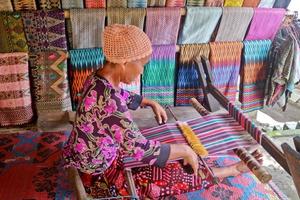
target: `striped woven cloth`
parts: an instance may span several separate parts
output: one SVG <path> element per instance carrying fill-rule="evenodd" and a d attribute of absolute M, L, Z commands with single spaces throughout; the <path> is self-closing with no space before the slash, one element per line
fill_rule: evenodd
<path fill-rule="evenodd" d="M 241 7 L 243 5 L 243 1 L 245 0 L 225 0 L 224 5 L 226 7 Z"/>
<path fill-rule="evenodd" d="M 71 9 L 70 12 L 70 16 L 72 27 L 72 37 L 73 47 L 74 49 L 83 48 L 87 48 L 102 47 L 102 38 L 101 36 L 104 29 L 105 21 L 105 9 Z"/>
<path fill-rule="evenodd" d="M 85 4 L 86 8 L 105 8 L 106 6 L 106 1 L 104 0 L 85 0 Z"/>
<path fill-rule="evenodd" d="M 275 0 L 261 0 L 258 6 L 260 8 L 272 8 L 275 2 Z"/>
<path fill-rule="evenodd" d="M 185 0 L 166 0 L 166 6 L 169 7 L 184 7 L 185 5 Z"/>
<path fill-rule="evenodd" d="M 61 4 L 60 0 L 39 0 L 37 1 L 39 9 L 51 10 L 52 9 L 61 9 Z"/>
<path fill-rule="evenodd" d="M 62 8 L 65 9 L 80 8 L 84 8 L 84 5 L 83 0 L 61 0 L 62 4 Z"/>
<path fill-rule="evenodd" d="M 203 102 L 203 92 L 199 80 L 198 72 L 195 64 L 192 59 L 202 56 L 209 57 L 210 48 L 208 44 L 201 44 L 197 45 L 182 45 L 180 49 L 180 57 L 177 78 L 177 85 L 176 104 L 177 106 L 190 105 L 189 102 L 190 98 L 195 97 L 199 102 Z"/>
<path fill-rule="evenodd" d="M 260 2 L 260 0 L 244 0 L 243 5 L 243 7 L 255 7 L 253 8 L 258 7 L 258 5 Z"/>
<path fill-rule="evenodd" d="M 241 55 L 243 46 L 243 42 L 222 42 L 218 43 L 214 42 L 210 44 L 210 59 L 213 83 L 220 92 L 224 94 L 225 98 L 226 96 L 229 101 L 235 101 L 237 89 L 237 83 L 240 69 Z"/>
<path fill-rule="evenodd" d="M 239 97 L 241 104 L 242 102 L 241 108 L 246 112 L 262 109 L 264 104 L 264 92 L 267 76 L 267 65 L 269 52 L 271 44 L 271 40 L 258 40 L 254 41 L 244 41 L 243 58 L 240 75 L 241 78 L 240 83 L 240 93 Z"/>
<path fill-rule="evenodd" d="M 11 1 L 9 0 L 0 0 L 0 11 L 13 11 L 13 7 Z"/>
<path fill-rule="evenodd" d="M 14 10 L 16 11 L 27 10 L 36 10 L 37 8 L 35 0 L 12 0 L 14 6 Z"/>
<path fill-rule="evenodd" d="M 247 30 L 252 18 L 253 14 L 254 13 L 253 8 L 240 8 L 224 7 L 223 9 L 223 13 L 220 25 L 217 34 L 215 41 L 243 41 Z"/>
<path fill-rule="evenodd" d="M 204 6 L 205 0 L 187 0 L 186 5 L 189 6 Z"/>
<path fill-rule="evenodd" d="M 179 41 L 180 44 L 194 44 L 205 43 L 209 42 L 213 32 L 215 29 L 222 14 L 222 10 L 221 8 L 203 7 L 187 7 L 187 13 L 182 32 Z"/>
<path fill-rule="evenodd" d="M 146 8 L 147 6 L 147 0 L 128 0 L 127 5 L 128 8 Z"/>
<path fill-rule="evenodd" d="M 148 7 L 164 7 L 166 3 L 166 0 L 148 0 L 148 4 L 147 2 Z"/>
<path fill-rule="evenodd" d="M 268 39 L 273 40 L 278 30 L 279 29 L 285 15 L 285 9 L 277 8 L 270 9 L 268 8 L 255 8 L 254 11 L 254 15 L 247 35 L 245 39 L 246 40 L 261 40 Z"/>
<path fill-rule="evenodd" d="M 205 6 L 216 7 L 223 7 L 224 1 L 225 0 L 206 0 L 205 2 Z"/>
<path fill-rule="evenodd" d="M 176 44 L 177 42 L 178 33 L 180 22 L 181 16 L 180 12 L 180 8 L 148 8 L 147 10 L 146 27 L 146 33 L 149 37 L 151 41 L 152 45 L 161 45 Z"/>
<path fill-rule="evenodd" d="M 175 75 L 175 63 L 176 45 L 165 45 L 163 46 L 153 46 L 153 51 L 150 62 L 145 66 L 144 72 L 142 78 L 142 95 L 148 98 L 156 101 L 162 105 L 174 105 L 174 97 Z"/>
<path fill-rule="evenodd" d="M 107 0 L 107 7 L 110 8 L 127 8 L 127 0 Z"/>
<path fill-rule="evenodd" d="M 2 53 L 17 52 L 27 52 L 28 50 L 25 34 L 23 26 L 23 23 L 20 12 L 0 12 L 0 52 Z"/>
<path fill-rule="evenodd" d="M 88 76 L 90 75 L 99 68 L 103 66 L 104 60 L 104 56 L 103 52 L 101 48 L 94 48 L 90 49 L 79 49 L 71 50 L 69 51 L 70 55 L 70 66 L 71 64 L 70 73 L 70 80 L 71 90 L 72 104 L 73 110 L 76 110 L 78 104 L 81 99 L 81 91 L 83 87 L 83 85 Z"/>
<path fill-rule="evenodd" d="M 37 52 L 31 53 L 29 57 L 30 62 L 30 66 L 32 77 L 34 98 L 38 114 L 43 113 L 53 112 L 60 111 L 67 111 L 72 110 L 70 94 L 69 85 L 67 77 L 67 51 L 45 51 L 43 52 Z"/>
<path fill-rule="evenodd" d="M 67 46 L 65 29 L 65 25 L 64 10 L 38 10 L 36 11 L 27 11 L 21 13 L 23 20 L 28 46 L 30 51 L 51 50 L 67 50 Z"/>
<path fill-rule="evenodd" d="M 275 2 L 273 6 L 273 8 L 285 8 L 286 9 L 289 5 L 291 1 L 292 0 L 275 0 Z"/>
<path fill-rule="evenodd" d="M 15 125 L 19 125 L 24 124 L 30 122 L 33 117 L 32 103 L 30 90 L 30 86 L 28 66 L 28 54 L 23 52 L 21 53 L 0 53 L 0 126 Z"/>
<path fill-rule="evenodd" d="M 248 147 L 253 145 L 257 145 L 256 141 L 251 137 L 237 121 L 228 114 L 219 114 L 213 115 L 205 116 L 187 121 L 188 125 L 192 128 L 195 133 L 200 139 L 202 143 L 209 153 L 209 155 L 213 155 L 223 153 L 239 147 Z M 170 144 L 178 143 L 183 144 L 187 142 L 178 127 L 175 123 L 169 123 L 160 126 L 148 129 L 142 130 L 142 134 L 149 140 L 157 140 L 163 143 L 172 143 Z M 134 161 L 132 157 L 125 157 L 124 162 L 126 167 L 131 167 L 142 166 L 146 164 L 140 162 Z"/>
<path fill-rule="evenodd" d="M 146 14 L 146 9 L 142 8 L 108 8 L 107 11 L 107 21 L 108 25 L 113 24 L 121 24 L 134 25 L 140 28 L 141 29 L 143 29 L 144 25 L 144 21 Z"/>
<path fill-rule="evenodd" d="M 137 94 L 141 94 L 141 80 L 139 76 L 133 83 L 129 84 L 120 83 L 120 87 L 126 90 L 133 92 Z"/>

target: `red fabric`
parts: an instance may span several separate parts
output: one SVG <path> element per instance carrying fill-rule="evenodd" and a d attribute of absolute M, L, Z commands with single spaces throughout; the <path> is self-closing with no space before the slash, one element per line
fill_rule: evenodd
<path fill-rule="evenodd" d="M 106 1 L 104 0 L 85 0 L 86 9 L 87 8 L 105 8 L 106 6 Z"/>

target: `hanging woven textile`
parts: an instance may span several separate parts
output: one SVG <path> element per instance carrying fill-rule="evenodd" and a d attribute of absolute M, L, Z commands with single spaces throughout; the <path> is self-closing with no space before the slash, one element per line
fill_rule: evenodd
<path fill-rule="evenodd" d="M 141 90 L 140 77 L 138 77 L 134 82 L 128 85 L 129 84 L 120 83 L 120 87 L 126 90 L 133 92 L 137 94 L 141 94 Z"/>
<path fill-rule="evenodd" d="M 205 43 L 209 42 L 213 32 L 215 29 L 222 14 L 222 9 L 220 8 L 204 7 L 187 7 L 187 13 L 182 32 L 179 41 L 180 44 L 194 44 Z"/>
<path fill-rule="evenodd" d="M 185 0 L 166 0 L 166 6 L 169 7 L 184 7 L 185 5 Z"/>
<path fill-rule="evenodd" d="M 61 0 L 62 4 L 62 8 L 65 9 L 80 8 L 84 8 L 84 5 L 83 0 Z"/>
<path fill-rule="evenodd" d="M 10 0 L 0 0 L 0 11 L 13 11 L 13 9 L 12 4 Z"/>
<path fill-rule="evenodd" d="M 166 0 L 148 0 L 148 7 L 164 7 L 166 3 Z"/>
<path fill-rule="evenodd" d="M 85 4 L 86 8 L 105 8 L 106 6 L 106 0 L 85 0 Z"/>
<path fill-rule="evenodd" d="M 101 36 L 104 28 L 105 20 L 105 9 L 71 9 L 70 12 L 70 16 L 72 27 L 72 41 L 73 45 L 72 45 L 74 49 L 85 48 L 103 47 L 102 46 L 102 36 Z"/>
<path fill-rule="evenodd" d="M 223 9 L 223 13 L 220 25 L 217 34 L 215 41 L 243 41 L 247 30 L 252 18 L 253 14 L 254 13 L 253 8 L 240 8 L 224 7 Z"/>
<path fill-rule="evenodd" d="M 35 0 L 13 0 L 12 3 L 13 1 L 14 9 L 15 11 L 28 10 L 35 10 L 37 9 L 36 5 Z"/>
<path fill-rule="evenodd" d="M 33 84 L 33 90 L 36 107 L 38 113 L 44 113 L 60 111 L 65 111 L 72 110 L 68 79 L 67 78 L 67 51 L 46 51 L 44 52 L 39 52 L 31 53 L 29 57 L 30 62 L 30 66 Z"/>
<path fill-rule="evenodd" d="M 258 6 L 260 8 L 272 8 L 274 4 L 275 0 L 261 0 Z"/>
<path fill-rule="evenodd" d="M 205 6 L 216 7 L 223 7 L 224 1 L 225 0 L 206 0 L 205 2 Z"/>
<path fill-rule="evenodd" d="M 107 0 L 107 7 L 110 8 L 127 8 L 127 0 Z"/>
<path fill-rule="evenodd" d="M 180 57 L 177 78 L 177 85 L 176 104 L 177 106 L 190 105 L 189 101 L 192 97 L 196 98 L 199 102 L 203 102 L 203 92 L 200 84 L 198 71 L 196 67 L 197 67 L 193 61 L 193 59 L 197 58 L 201 56 L 208 58 L 210 50 L 208 44 L 201 44 L 197 45 L 182 45 L 180 49 Z"/>
<path fill-rule="evenodd" d="M 24 27 L 25 32 L 30 51 L 53 50 L 67 50 L 66 38 L 65 34 L 65 25 L 64 10 L 39 10 L 37 11 L 29 11 L 21 13 L 23 19 Z"/>
<path fill-rule="evenodd" d="M 146 8 L 147 6 L 147 0 L 128 0 L 127 5 L 128 8 Z"/>
<path fill-rule="evenodd" d="M 141 29 L 143 29 L 144 25 L 144 21 L 146 14 L 146 9 L 142 8 L 110 8 L 108 9 L 107 10 L 107 21 L 108 25 L 115 24 L 121 24 L 134 25 L 140 28 Z"/>
<path fill-rule="evenodd" d="M 226 7 L 241 7 L 243 5 L 243 1 L 245 0 L 225 0 L 224 5 Z"/>
<path fill-rule="evenodd" d="M 37 1 L 38 3 L 39 9 L 51 10 L 52 9 L 59 9 L 61 8 L 61 4 L 60 0 L 39 0 Z"/>
<path fill-rule="evenodd" d="M 262 109 L 264 104 L 264 99 L 265 87 L 267 76 L 267 65 L 269 52 L 271 45 L 271 40 L 256 40 L 254 41 L 244 41 L 243 58 L 240 75 L 241 79 L 240 80 L 240 93 L 239 97 L 241 104 L 242 102 L 241 108 L 246 112 Z"/>
<path fill-rule="evenodd" d="M 83 87 L 83 85 L 88 76 L 90 75 L 99 68 L 103 66 L 104 60 L 104 55 L 101 48 L 93 48 L 91 49 L 79 49 L 71 50 L 69 51 L 70 55 L 70 66 L 71 64 L 70 73 L 70 82 L 71 88 L 72 104 L 73 110 L 76 110 L 78 104 L 81 98 L 81 91 Z"/>
<path fill-rule="evenodd" d="M 285 10 L 283 9 L 278 8 L 274 9 L 262 8 L 255 8 L 254 11 L 254 15 L 247 35 L 245 39 L 246 40 L 261 40 L 268 39 L 273 40 L 275 36 L 276 33 L 280 27 L 280 26 L 285 15 Z"/>
<path fill-rule="evenodd" d="M 31 121 L 33 117 L 32 102 L 31 98 L 29 77 L 28 66 L 28 53 L 19 52 L 17 53 L 6 53 L 0 54 L 0 126 L 15 125 L 21 125 L 27 123 Z"/>
<path fill-rule="evenodd" d="M 162 105 L 174 105 L 174 96 L 175 74 L 175 63 L 176 45 L 165 45 L 163 46 L 153 46 L 153 51 L 150 62 L 145 66 L 143 75 L 142 76 L 142 94 L 143 96 L 156 101 Z"/>
<path fill-rule="evenodd" d="M 186 6 L 204 6 L 204 0 L 187 0 L 186 4 L 188 5 Z"/>
<path fill-rule="evenodd" d="M 242 42 L 214 42 L 210 44 L 210 59 L 213 83 L 216 88 L 230 101 L 235 101 L 237 90 L 237 83 L 240 69 L 241 55 L 243 46 Z"/>
<path fill-rule="evenodd" d="M 147 10 L 146 27 L 146 33 L 149 37 L 151 41 L 152 45 L 162 45 L 175 44 L 177 43 L 177 39 L 180 22 L 181 15 L 180 12 L 180 8 L 148 8 Z"/>
<path fill-rule="evenodd" d="M 253 8 L 258 7 L 258 5 L 260 2 L 260 0 L 244 0 L 243 5 L 243 7 L 255 7 Z"/>
<path fill-rule="evenodd" d="M 24 34 L 23 24 L 21 16 L 22 15 L 18 12 L 0 12 L 0 36 L 1 34 L 0 41 L 0 52 L 2 53 L 17 52 L 26 52 L 28 51 L 28 47 L 26 41 L 25 32 Z"/>
<path fill-rule="evenodd" d="M 275 2 L 273 6 L 273 8 L 285 8 L 286 9 L 289 5 L 291 0 L 275 0 Z"/>

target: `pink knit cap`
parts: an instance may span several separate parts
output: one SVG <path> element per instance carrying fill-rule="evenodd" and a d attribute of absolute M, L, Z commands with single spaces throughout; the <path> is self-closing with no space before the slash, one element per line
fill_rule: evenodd
<path fill-rule="evenodd" d="M 146 34 L 142 30 L 135 26 L 129 25 L 114 24 L 106 27 L 105 28 L 103 35 L 104 42 L 103 47 L 104 54 L 106 58 L 109 62 L 116 63 L 123 63 L 138 60 L 150 55 L 152 52 L 152 48 L 150 40 Z"/>

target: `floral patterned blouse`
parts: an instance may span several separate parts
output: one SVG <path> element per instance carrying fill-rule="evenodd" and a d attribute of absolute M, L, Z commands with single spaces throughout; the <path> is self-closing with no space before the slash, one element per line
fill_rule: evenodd
<path fill-rule="evenodd" d="M 110 166 L 115 159 L 120 158 L 125 154 L 133 157 L 138 160 L 151 165 L 153 164 L 160 167 L 164 166 L 169 156 L 170 148 L 167 144 L 161 144 L 157 141 L 147 140 L 141 133 L 132 119 L 129 109 L 137 109 L 142 101 L 142 97 L 138 95 L 122 89 L 118 90 L 114 89 L 112 85 L 105 79 L 94 74 L 87 79 L 84 85 L 83 92 L 83 98 L 78 108 L 72 132 L 63 152 L 66 167 L 72 166 L 80 170 L 81 172 L 95 175 L 104 173 Z"/>

